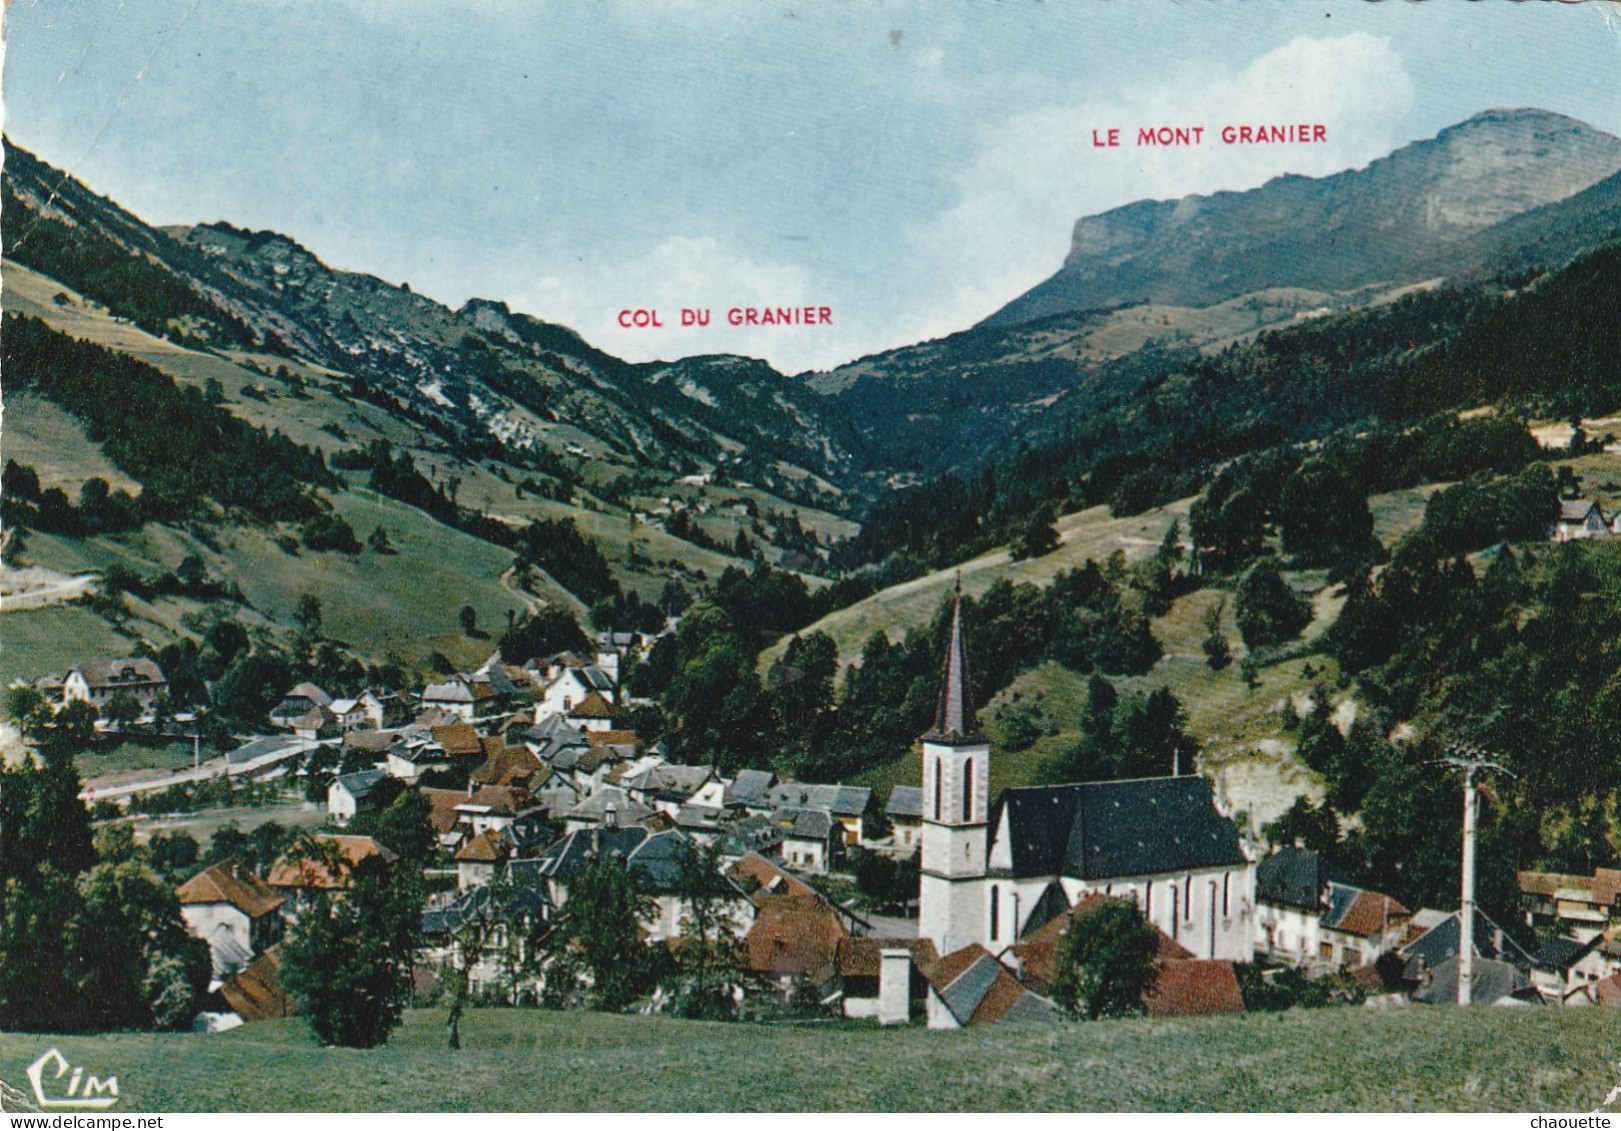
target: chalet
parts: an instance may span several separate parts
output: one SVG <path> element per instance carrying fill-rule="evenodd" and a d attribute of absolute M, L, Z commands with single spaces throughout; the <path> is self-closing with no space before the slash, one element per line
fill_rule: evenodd
<path fill-rule="evenodd" d="M 575 750 L 577 755 L 589 749 L 590 745 L 583 731 L 574 727 L 561 715 L 553 715 L 524 729 L 507 733 L 509 742 L 518 741 L 524 745 L 543 763 L 552 764 L 559 754 L 566 750 Z"/>
<path fill-rule="evenodd" d="M 374 735 L 384 737 L 386 741 L 383 750 L 385 758 L 384 767 L 391 776 L 413 784 L 429 772 L 440 772 L 449 770 L 456 760 L 442 745 L 433 739 L 432 732 L 427 728 L 413 725 L 398 732 L 370 731 L 354 732 L 346 736 L 345 745 L 368 743 Z"/>
<path fill-rule="evenodd" d="M 404 725 L 410 718 L 412 707 L 409 697 L 386 688 L 366 689 L 355 701 L 358 708 L 364 711 L 370 723 L 370 729 L 380 730 Z"/>
<path fill-rule="evenodd" d="M 188 879 L 177 891 L 182 916 L 191 932 L 209 944 L 213 965 L 213 976 L 216 982 L 247 966 L 254 957 L 275 944 L 282 934 L 282 921 L 278 914 L 286 899 L 234 858 L 218 863 Z"/>
<path fill-rule="evenodd" d="M 485 756 L 485 750 L 480 736 L 475 727 L 467 723 L 435 726 L 428 729 L 431 740 L 435 743 L 453 760 L 468 759 L 477 759 L 481 761 Z"/>
<path fill-rule="evenodd" d="M 470 773 L 470 782 L 483 785 L 516 785 L 532 792 L 549 776 L 550 770 L 525 746 L 506 746 L 496 739 L 485 739 L 485 761 Z"/>
<path fill-rule="evenodd" d="M 1560 500 L 1559 512 L 1549 529 L 1549 537 L 1554 543 L 1607 537 L 1612 533 L 1611 524 L 1596 501 L 1585 500 Z"/>
<path fill-rule="evenodd" d="M 768 815 L 751 815 L 733 821 L 726 826 L 722 844 L 722 853 L 727 856 L 743 857 L 751 853 L 767 858 L 782 859 L 783 828 Z"/>
<path fill-rule="evenodd" d="M 86 702 L 100 709 L 115 695 L 121 692 L 129 693 L 144 707 L 149 707 L 156 695 L 167 691 L 168 681 L 157 663 L 147 658 L 126 658 L 77 664 L 66 673 L 61 684 L 61 704 L 65 705 L 75 700 Z"/>
<path fill-rule="evenodd" d="M 373 859 L 389 866 L 399 859 L 397 854 L 370 836 L 316 834 L 318 844 L 330 844 L 336 853 L 334 864 L 317 859 L 284 855 L 272 866 L 266 883 L 285 900 L 284 913 L 293 919 L 307 907 L 317 892 L 340 892 L 348 887 L 352 871 Z"/>
<path fill-rule="evenodd" d="M 745 967 L 753 980 L 788 998 L 800 984 L 815 988 L 819 1000 L 827 1000 L 836 990 L 838 947 L 852 936 L 842 917 L 828 900 L 802 885 L 779 892 L 758 891 L 753 895 L 754 917 L 742 939 Z"/>
<path fill-rule="evenodd" d="M 297 730 L 300 724 L 309 730 L 309 717 L 319 711 L 321 720 L 330 720 L 335 727 L 337 721 L 336 716 L 329 709 L 334 700 L 323 690 L 312 683 L 304 682 L 295 686 L 270 710 L 268 717 L 271 725 L 282 729 Z"/>
<path fill-rule="evenodd" d="M 614 709 L 602 692 L 593 690 L 588 693 L 571 708 L 565 712 L 565 716 L 570 724 L 588 735 L 595 732 L 605 732 L 613 729 Z"/>
<path fill-rule="evenodd" d="M 421 705 L 424 710 L 437 710 L 453 716 L 462 723 L 484 725 L 502 717 L 507 713 L 513 690 L 509 681 L 503 677 L 498 680 L 492 672 L 489 676 L 458 675 L 444 681 L 430 684 L 422 691 Z"/>
<path fill-rule="evenodd" d="M 1319 920 L 1318 960 L 1336 968 L 1371 964 L 1385 953 L 1398 949 L 1404 938 L 1407 923 L 1413 914 L 1397 901 L 1383 894 L 1337 883 L 1329 883 L 1325 907 Z"/>
<path fill-rule="evenodd" d="M 1524 871 L 1517 874 L 1526 926 L 1536 928 L 1553 927 L 1560 933 L 1584 942 L 1606 931 L 1621 914 L 1621 869 L 1599 868 L 1590 876 Z"/>
<path fill-rule="evenodd" d="M 359 730 L 372 729 L 370 715 L 357 698 L 345 698 L 334 700 L 328 709 L 335 719 L 341 732 L 345 734 Z"/>
<path fill-rule="evenodd" d="M 914 851 L 920 846 L 923 808 L 921 787 L 898 785 L 892 789 L 885 811 L 885 816 L 892 828 L 892 842 L 895 847 Z"/>
<path fill-rule="evenodd" d="M 337 776 L 328 787 L 327 798 L 328 811 L 334 822 L 340 826 L 344 825 L 358 813 L 378 810 L 391 802 L 398 793 L 398 783 L 383 770 L 366 770 Z"/>
<path fill-rule="evenodd" d="M 464 926 L 482 917 L 491 917 L 497 922 L 486 941 L 484 951 L 468 968 L 468 990 L 474 997 L 498 988 L 513 992 L 509 979 L 507 924 L 516 918 L 522 929 L 546 922 L 553 913 L 536 860 L 518 860 L 506 864 L 505 906 L 492 906 L 498 894 L 489 882 L 434 899 L 423 911 L 421 922 L 423 945 L 420 960 L 425 966 L 464 968 L 458 935 Z M 535 993 L 541 987 L 537 983 L 524 987 L 523 993 Z"/>

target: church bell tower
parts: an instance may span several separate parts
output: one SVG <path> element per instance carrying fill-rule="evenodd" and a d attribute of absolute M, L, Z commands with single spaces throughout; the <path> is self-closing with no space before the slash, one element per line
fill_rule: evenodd
<path fill-rule="evenodd" d="M 966 651 L 963 637 L 960 582 L 933 729 L 923 736 L 922 800 L 923 812 L 920 870 L 920 936 L 932 939 L 941 955 L 987 938 L 986 890 L 989 804 L 989 744 L 973 714 Z"/>

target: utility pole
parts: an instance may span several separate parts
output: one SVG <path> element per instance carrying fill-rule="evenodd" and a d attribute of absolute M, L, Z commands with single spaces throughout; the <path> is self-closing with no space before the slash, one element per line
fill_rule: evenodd
<path fill-rule="evenodd" d="M 1490 759 L 1484 751 L 1466 744 L 1454 743 L 1448 746 L 1449 756 L 1439 760 L 1464 772 L 1461 887 L 1459 934 L 1459 957 L 1457 1003 L 1463 1005 L 1471 1004 L 1474 967 L 1475 871 L 1475 857 L 1478 816 L 1478 789 L 1475 777 L 1483 770 L 1491 770 L 1515 776 L 1503 766 Z"/>

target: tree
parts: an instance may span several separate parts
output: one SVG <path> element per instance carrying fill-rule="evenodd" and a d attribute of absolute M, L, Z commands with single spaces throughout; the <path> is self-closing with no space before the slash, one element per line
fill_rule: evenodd
<path fill-rule="evenodd" d="M 307 841 L 293 850 L 294 855 L 345 877 L 346 885 L 336 890 L 320 889 L 295 922 L 282 946 L 282 983 L 298 1003 L 314 1034 L 323 1044 L 366 1048 L 384 1044 L 399 1021 L 409 994 L 409 971 L 422 909 L 421 889 L 411 868 L 396 870 L 377 856 L 368 857 L 350 868 L 330 842 Z"/>
<path fill-rule="evenodd" d="M 1038 508 L 1025 522 L 1016 534 L 1010 547 L 1010 556 L 1014 562 L 1044 556 L 1056 550 L 1059 544 L 1059 537 L 1055 525 L 1056 506 L 1048 502 Z"/>
<path fill-rule="evenodd" d="M 142 704 L 133 694 L 125 690 L 120 690 L 109 699 L 102 712 L 103 718 L 118 729 L 125 729 L 138 720 L 143 712 Z"/>
<path fill-rule="evenodd" d="M 1142 1013 L 1144 995 L 1151 992 L 1157 980 L 1158 931 L 1146 921 L 1133 899 L 1107 898 L 1087 910 L 1074 914 L 1056 949 L 1053 999 L 1071 1014 L 1088 1019 L 1125 1016 Z"/>
<path fill-rule="evenodd" d="M 681 847 L 676 895 L 687 910 L 680 923 L 680 940 L 676 955 L 678 984 L 672 1011 L 686 1017 L 715 1020 L 732 1019 L 737 1005 L 732 991 L 743 966 L 738 933 L 731 906 L 738 893 L 723 876 L 724 860 L 719 841 L 703 846 L 687 839 Z"/>
<path fill-rule="evenodd" d="M 312 594 L 303 594 L 299 600 L 294 613 L 295 622 L 308 634 L 319 635 L 323 627 L 323 612 L 321 600 Z"/>
<path fill-rule="evenodd" d="M 1226 598 L 1221 598 L 1207 610 L 1204 619 L 1206 635 L 1201 644 L 1208 665 L 1212 670 L 1219 671 L 1230 665 L 1232 659 L 1230 647 L 1222 627 L 1222 623 L 1226 608 Z"/>
<path fill-rule="evenodd" d="M 472 637 L 477 635 L 476 631 L 477 615 L 476 610 L 470 605 L 463 605 L 458 612 L 459 622 L 465 636 Z"/>
<path fill-rule="evenodd" d="M 55 713 L 48 744 L 69 749 L 81 748 L 93 741 L 96 735 L 95 724 L 98 719 L 96 709 L 84 700 L 74 699 Z"/>
<path fill-rule="evenodd" d="M 367 537 L 367 547 L 379 555 L 389 555 L 395 552 L 392 546 L 387 530 L 379 524 Z"/>
<path fill-rule="evenodd" d="M 36 736 L 40 726 L 51 718 L 51 709 L 44 695 L 35 688 L 24 684 L 8 687 L 5 693 L 5 706 L 7 715 L 18 724 L 19 729 L 26 735 Z"/>
<path fill-rule="evenodd" d="M 1288 586 L 1270 557 L 1255 563 L 1239 580 L 1235 597 L 1235 618 L 1246 647 L 1253 649 L 1279 644 L 1298 635 L 1311 621 L 1311 606 Z"/>
<path fill-rule="evenodd" d="M 634 878 L 621 862 L 603 856 L 581 871 L 570 886 L 568 898 L 558 917 L 554 944 L 575 949 L 589 982 L 588 995 L 594 1008 L 617 1012 L 632 1003 L 642 990 L 646 948 L 642 938 L 642 920 L 652 914 L 651 902 L 639 892 Z M 559 973 L 555 963 L 547 981 Z"/>

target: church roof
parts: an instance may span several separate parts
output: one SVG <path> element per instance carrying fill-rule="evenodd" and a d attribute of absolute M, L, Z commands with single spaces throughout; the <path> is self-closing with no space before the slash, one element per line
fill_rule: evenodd
<path fill-rule="evenodd" d="M 1236 824 L 1216 810 L 1210 781 L 1197 774 L 1174 777 L 1007 789 L 1002 795 L 992 824 L 997 836 L 1008 835 L 1014 877 L 1061 875 L 1094 880 L 1247 864 Z"/>
<path fill-rule="evenodd" d="M 973 702 L 962 627 L 960 588 L 954 604 L 951 633 L 933 727 L 924 737 L 925 741 L 949 744 L 979 744 L 985 739 L 973 709 Z"/>

